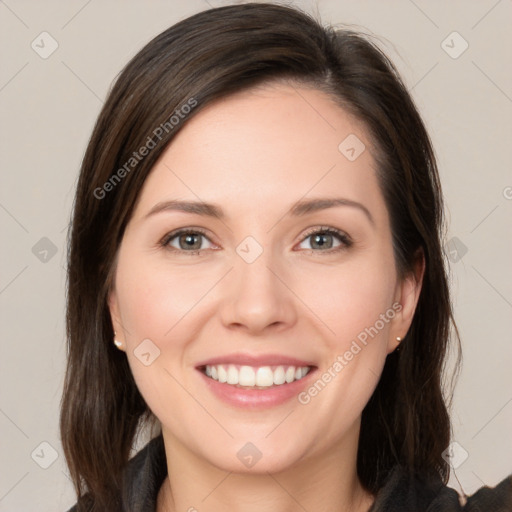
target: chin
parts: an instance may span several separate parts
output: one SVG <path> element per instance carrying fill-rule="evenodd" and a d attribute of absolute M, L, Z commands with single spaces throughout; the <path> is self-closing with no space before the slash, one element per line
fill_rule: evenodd
<path fill-rule="evenodd" d="M 219 446 L 213 454 L 211 451 L 202 455 L 209 460 L 211 464 L 220 469 L 226 471 L 240 474 L 265 475 L 268 473 L 278 473 L 292 468 L 298 465 L 305 453 L 299 448 L 297 441 L 289 443 L 289 450 L 281 443 L 264 439 L 259 440 L 255 438 L 251 438 L 254 440 L 230 440 L 229 445 Z"/>

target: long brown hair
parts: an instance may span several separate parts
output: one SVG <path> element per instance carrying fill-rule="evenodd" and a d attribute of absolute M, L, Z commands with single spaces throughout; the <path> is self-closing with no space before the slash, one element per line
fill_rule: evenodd
<path fill-rule="evenodd" d="M 363 412 L 358 453 L 358 473 L 363 485 L 375 495 L 393 466 L 400 463 L 407 471 L 440 477 L 446 484 L 450 470 L 442 455 L 450 441 L 451 427 L 441 378 L 452 332 L 460 350 L 459 336 L 453 319 L 443 247 L 444 229 L 442 193 L 434 154 L 427 131 L 409 94 L 392 63 L 370 38 L 353 31 L 326 27 L 298 9 L 271 4 L 251 3 L 207 10 L 179 22 L 153 39 L 127 64 L 115 82 L 96 123 L 81 166 L 69 236 L 67 303 L 67 368 L 61 406 L 60 427 L 63 448 L 78 498 L 88 491 L 96 510 L 111 510 L 137 433 L 155 419 L 136 386 L 125 355 L 114 347 L 112 325 L 107 304 L 117 253 L 123 234 L 144 183 L 156 161 L 188 119 L 215 100 L 262 83 L 279 80 L 311 86 L 326 93 L 364 123 L 373 142 L 379 182 L 390 216 L 396 266 L 401 277 L 411 271 L 419 250 L 423 251 L 426 265 L 422 289 L 413 321 L 399 351 L 388 355 L 378 386 Z"/>

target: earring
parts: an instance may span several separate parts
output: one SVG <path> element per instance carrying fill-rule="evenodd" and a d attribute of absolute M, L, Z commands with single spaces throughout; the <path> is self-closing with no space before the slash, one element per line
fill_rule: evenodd
<path fill-rule="evenodd" d="M 401 337 L 396 337 L 396 339 L 398 343 L 398 344 L 395 350 L 396 352 L 400 351 L 400 344 L 402 340 Z"/>
<path fill-rule="evenodd" d="M 116 335 L 116 331 L 114 331 L 114 339 L 113 341 L 115 345 L 119 350 L 123 350 L 122 347 L 122 342 L 118 341 L 115 337 Z"/>

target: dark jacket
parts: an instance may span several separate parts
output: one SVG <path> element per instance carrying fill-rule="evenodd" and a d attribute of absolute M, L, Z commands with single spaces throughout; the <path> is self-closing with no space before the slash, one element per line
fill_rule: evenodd
<path fill-rule="evenodd" d="M 512 512 L 512 474 L 494 488 L 482 487 L 468 499 L 465 505 L 461 505 L 456 491 L 446 486 L 439 480 L 426 482 L 414 479 L 403 473 L 397 467 L 390 474 L 385 484 L 377 494 L 376 499 L 369 512 Z M 117 510 L 110 510 L 104 512 L 155 512 L 158 492 L 167 474 L 167 467 L 163 439 L 161 434 L 150 442 L 130 460 L 124 475 L 124 484 L 119 496 L 119 501 L 123 505 Z M 76 504 L 67 512 L 77 512 Z M 86 494 L 83 499 L 83 503 L 90 503 Z"/>

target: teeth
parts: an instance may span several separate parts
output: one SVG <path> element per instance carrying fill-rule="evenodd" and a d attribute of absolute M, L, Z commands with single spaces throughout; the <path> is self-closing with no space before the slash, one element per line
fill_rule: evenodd
<path fill-rule="evenodd" d="M 230 384 L 235 385 L 239 383 L 239 373 L 235 366 L 231 365 L 228 367 L 227 374 L 227 383 Z M 217 368 L 214 366 L 212 366 L 212 368 Z M 216 378 L 213 376 L 212 374 L 212 378 Z"/>
<path fill-rule="evenodd" d="M 273 373 L 271 367 L 265 366 L 267 367 L 261 367 L 257 369 L 256 374 L 256 382 L 257 386 L 262 387 L 269 387 L 273 385 Z"/>
<path fill-rule="evenodd" d="M 238 376 L 238 383 L 242 386 L 255 386 L 256 380 L 256 376 L 255 372 L 252 367 L 246 366 L 241 366 Z"/>
<path fill-rule="evenodd" d="M 227 372 L 224 368 L 223 366 L 218 366 L 217 370 L 218 374 L 218 378 L 219 382 L 223 383 L 227 382 Z"/>
<path fill-rule="evenodd" d="M 309 373 L 310 367 L 279 366 L 271 368 L 270 366 L 256 367 L 231 365 L 207 365 L 205 368 L 205 374 L 211 378 L 220 382 L 232 385 L 246 387 L 256 387 L 263 388 L 275 385 L 280 385 L 302 379 Z"/>
<path fill-rule="evenodd" d="M 279 367 L 275 369 L 273 377 L 273 383 L 276 385 L 280 385 L 285 383 L 285 371 L 283 367 L 279 365 Z"/>

